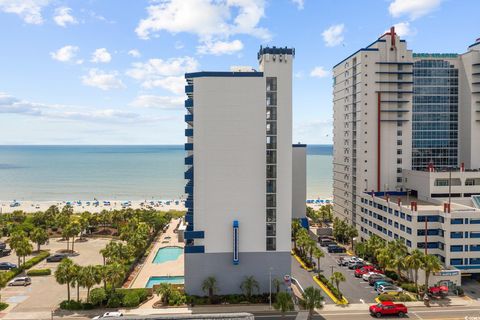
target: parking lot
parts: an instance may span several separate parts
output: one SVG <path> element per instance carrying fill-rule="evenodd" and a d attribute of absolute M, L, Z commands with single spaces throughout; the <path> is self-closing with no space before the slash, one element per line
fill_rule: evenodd
<path fill-rule="evenodd" d="M 349 256 L 345 254 L 327 253 L 327 247 L 321 247 L 319 246 L 326 256 L 320 260 L 320 266 L 324 276 L 329 279 L 333 273 L 337 271 L 343 273 L 347 281 L 340 283 L 340 289 L 344 296 L 348 299 L 349 303 L 363 303 L 367 304 L 376 302 L 373 300 L 378 296 L 371 285 L 369 286 L 368 282 L 362 280 L 362 278 L 356 278 L 354 275 L 354 270 L 351 270 L 346 267 L 337 266 L 337 258 Z M 304 288 L 310 286 L 318 287 L 318 285 L 313 281 L 314 271 L 308 272 L 300 268 L 298 263 L 294 258 L 292 264 L 292 274 L 301 284 Z M 333 303 L 333 301 L 324 293 L 325 303 Z M 307 272 L 310 276 L 305 276 Z"/>
<path fill-rule="evenodd" d="M 10 303 L 9 314 L 5 315 L 2 319 L 27 319 L 28 312 L 38 312 L 48 314 L 58 306 L 59 302 L 66 299 L 67 295 L 67 290 L 66 285 L 60 285 L 55 281 L 54 273 L 59 263 L 48 263 L 44 260 L 31 269 L 39 269 L 50 268 L 53 274 L 49 276 L 32 277 L 32 285 L 25 287 L 7 287 L 1 290 L 1 295 L 2 301 Z M 103 259 L 99 251 L 104 248 L 110 240 L 106 239 L 90 239 L 86 242 L 75 243 L 75 249 L 80 255 L 71 258 L 76 263 L 83 266 L 91 264 L 103 264 Z M 49 249 L 51 254 L 66 247 L 66 243 L 58 241 L 57 239 L 51 239 L 49 244 L 41 247 L 43 249 Z M 9 256 L 0 258 L 0 262 L 8 261 L 17 264 L 17 258 L 14 252 Z M 80 296 L 85 299 L 86 293 L 86 289 L 80 289 Z M 76 289 L 71 288 L 71 296 L 76 299 Z M 25 318 L 22 318 L 22 313 L 25 313 Z M 32 256 L 25 258 L 28 260 Z"/>

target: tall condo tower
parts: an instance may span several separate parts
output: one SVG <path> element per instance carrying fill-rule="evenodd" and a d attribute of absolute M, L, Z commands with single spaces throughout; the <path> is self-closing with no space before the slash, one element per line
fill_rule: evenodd
<path fill-rule="evenodd" d="M 188 126 L 185 132 L 188 142 L 184 145 L 187 152 L 185 177 L 188 181 L 185 191 L 188 195 L 186 203 L 188 228 L 185 234 L 185 289 L 187 293 L 203 295 L 202 283 L 207 277 L 214 276 L 217 280 L 217 286 L 222 294 L 241 292 L 240 286 L 245 277 L 252 276 L 260 283 L 260 292 L 269 292 L 269 279 L 290 274 L 290 255 L 291 241 L 290 227 L 292 215 L 292 68 L 294 49 L 287 48 L 265 47 L 258 52 L 259 71 L 246 67 L 235 67 L 229 72 L 199 72 L 185 74 L 187 85 L 185 89 L 188 99 L 184 102 L 188 112 L 185 118 Z"/>

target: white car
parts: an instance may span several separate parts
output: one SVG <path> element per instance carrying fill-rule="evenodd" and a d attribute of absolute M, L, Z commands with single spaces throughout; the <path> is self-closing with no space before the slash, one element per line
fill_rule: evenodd
<path fill-rule="evenodd" d="M 19 277 L 12 280 L 8 283 L 8 286 L 27 286 L 31 284 L 31 279 L 28 277 Z"/>
<path fill-rule="evenodd" d="M 397 294 L 403 292 L 403 289 L 399 287 L 390 285 L 381 285 L 377 288 L 377 292 L 380 294 Z"/>
<path fill-rule="evenodd" d="M 362 279 L 365 281 L 368 281 L 370 276 L 374 274 L 379 274 L 375 272 L 369 272 L 367 273 L 366 273 L 362 275 Z"/>
<path fill-rule="evenodd" d="M 123 314 L 120 312 L 107 312 L 103 314 L 103 315 L 92 318 L 92 320 L 96 320 L 101 319 L 108 318 L 123 317 Z"/>

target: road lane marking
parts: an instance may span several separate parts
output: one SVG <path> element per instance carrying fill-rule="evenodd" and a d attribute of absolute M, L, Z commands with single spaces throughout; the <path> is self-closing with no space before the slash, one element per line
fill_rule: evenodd
<path fill-rule="evenodd" d="M 362 304 L 365 304 L 365 301 L 363 299 L 359 299 Z"/>

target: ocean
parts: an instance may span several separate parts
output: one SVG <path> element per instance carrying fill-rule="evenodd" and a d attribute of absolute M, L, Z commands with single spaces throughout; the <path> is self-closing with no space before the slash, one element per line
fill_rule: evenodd
<path fill-rule="evenodd" d="M 0 146 L 0 200 L 66 201 L 99 199 L 122 200 L 175 199 L 184 197 L 183 191 L 185 183 L 183 176 L 185 170 L 184 161 L 185 152 L 182 145 L 160 145 L 158 146 Z M 331 145 L 309 145 L 307 149 L 307 199 L 332 198 L 332 154 L 333 150 Z"/>

